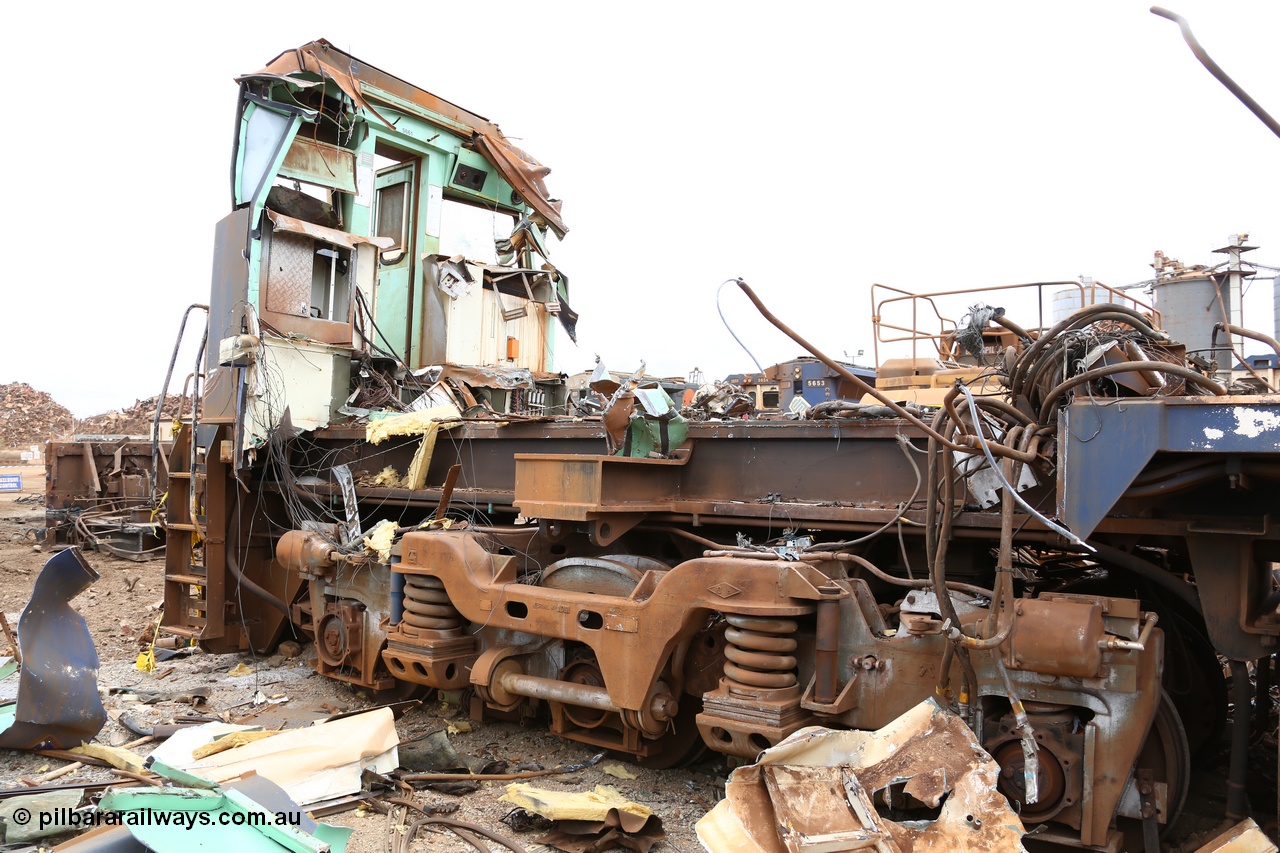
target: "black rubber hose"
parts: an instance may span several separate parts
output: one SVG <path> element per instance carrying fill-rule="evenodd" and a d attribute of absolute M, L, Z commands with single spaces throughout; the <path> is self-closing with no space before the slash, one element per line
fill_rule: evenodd
<path fill-rule="evenodd" d="M 1128 362 L 1096 367 L 1061 382 L 1047 393 L 1040 406 L 1039 417 L 1041 423 L 1047 422 L 1058 399 L 1067 391 L 1077 386 L 1096 379 L 1114 374 L 1144 370 L 1153 370 L 1171 374 L 1195 383 L 1214 395 L 1224 396 L 1228 391 L 1216 382 L 1187 367 L 1156 361 L 1145 362 Z"/>
<path fill-rule="evenodd" d="M 1151 582 L 1172 593 L 1193 609 L 1197 613 L 1202 613 L 1202 609 L 1198 596 L 1192 587 L 1178 579 L 1172 574 L 1158 566 L 1113 546 L 1094 541 L 1089 543 L 1096 557 Z"/>
<path fill-rule="evenodd" d="M 1132 326 L 1146 337 L 1159 338 L 1164 337 L 1149 325 L 1146 318 L 1138 312 L 1120 305 L 1108 303 L 1100 303 L 1080 310 L 1060 322 L 1037 338 L 1024 352 L 1016 364 L 1010 385 L 1011 395 L 1016 399 L 1022 392 L 1027 373 L 1037 361 L 1036 356 L 1059 336 L 1063 331 L 1106 319 L 1118 320 Z"/>

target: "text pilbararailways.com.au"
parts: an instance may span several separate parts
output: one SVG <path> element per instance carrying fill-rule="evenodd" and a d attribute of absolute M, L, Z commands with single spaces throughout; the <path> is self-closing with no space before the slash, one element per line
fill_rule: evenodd
<path fill-rule="evenodd" d="M 34 812 L 25 808 L 16 809 L 9 819 L 17 825 L 26 825 L 35 820 L 41 830 L 55 827 L 78 829 L 106 826 L 142 827 L 165 826 L 192 830 L 204 827 L 229 826 L 246 826 L 250 827 L 277 826 L 300 827 L 303 812 L 235 811 L 215 811 L 195 810 L 189 811 L 142 809 L 124 811 L 80 809 L 60 807 L 51 810 Z"/>

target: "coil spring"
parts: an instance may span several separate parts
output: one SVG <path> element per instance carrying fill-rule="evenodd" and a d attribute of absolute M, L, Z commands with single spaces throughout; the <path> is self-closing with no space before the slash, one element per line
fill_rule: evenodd
<path fill-rule="evenodd" d="M 405 575 L 403 622 L 416 628 L 438 631 L 449 631 L 458 629 L 461 625 L 462 619 L 461 614 L 452 604 L 441 580 L 435 577 L 420 575 Z"/>
<path fill-rule="evenodd" d="M 725 655 L 728 660 L 724 667 L 724 674 L 734 686 L 747 691 L 774 690 L 797 687 L 798 681 L 795 672 L 797 661 L 793 653 L 798 646 L 793 634 L 799 629 L 796 621 L 787 619 L 752 617 L 726 613 L 725 618 L 730 625 L 725 634 L 726 642 Z"/>

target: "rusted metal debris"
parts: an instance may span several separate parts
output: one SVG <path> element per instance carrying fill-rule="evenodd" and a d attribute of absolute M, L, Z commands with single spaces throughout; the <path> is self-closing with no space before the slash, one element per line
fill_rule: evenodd
<path fill-rule="evenodd" d="M 996 787 L 1001 767 L 981 747 L 967 723 L 929 699 L 878 731 L 837 731 L 821 728 L 804 728 L 762 753 L 755 763 L 735 770 L 728 781 L 725 798 L 695 826 L 700 842 L 712 853 L 735 851 L 775 851 L 781 845 L 791 853 L 816 850 L 874 849 L 883 853 L 909 853 L 914 850 L 982 851 L 986 853 L 1022 851 L 1023 824 Z"/>

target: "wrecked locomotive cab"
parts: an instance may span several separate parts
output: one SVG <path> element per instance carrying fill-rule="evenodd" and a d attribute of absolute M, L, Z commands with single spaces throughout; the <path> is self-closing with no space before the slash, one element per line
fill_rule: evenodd
<path fill-rule="evenodd" d="M 750 396 L 716 386 L 683 416 L 659 383 L 597 369 L 591 400 L 570 414 L 564 378 L 546 372 L 557 328 L 575 334 L 565 276 L 547 260 L 549 235 L 565 232 L 538 165 L 485 120 L 316 41 L 243 78 L 233 212 L 219 224 L 210 327 L 226 333 L 208 357 L 202 402 L 178 434 L 169 463 L 165 627 L 218 652 L 270 648 L 288 630 L 316 640 L 318 672 L 374 691 L 469 690 L 475 718 L 547 717 L 553 732 L 661 767 L 708 749 L 749 759 L 809 726 L 878 730 L 930 697 L 963 720 L 1000 767 L 997 786 L 1042 840 L 1115 850 L 1126 830 L 1159 834 L 1178 814 L 1188 783 L 1188 756 L 1221 736 L 1228 705 L 1219 654 L 1238 662 L 1268 660 L 1280 630 L 1269 566 L 1277 557 L 1275 461 L 1280 453 L 1280 397 L 1223 386 L 1162 331 L 1159 312 L 1113 290 L 1052 325 L 1027 328 L 968 293 L 969 315 L 926 331 L 890 319 L 895 305 L 914 316 L 945 317 L 942 294 L 872 293 L 878 343 L 894 340 L 927 350 L 889 364 L 876 381 L 815 351 L 747 292 L 767 317 L 824 365 L 841 396 L 794 419 L 749 417 Z M 1242 817 L 1243 795 L 1233 794 L 1228 811 Z"/>

